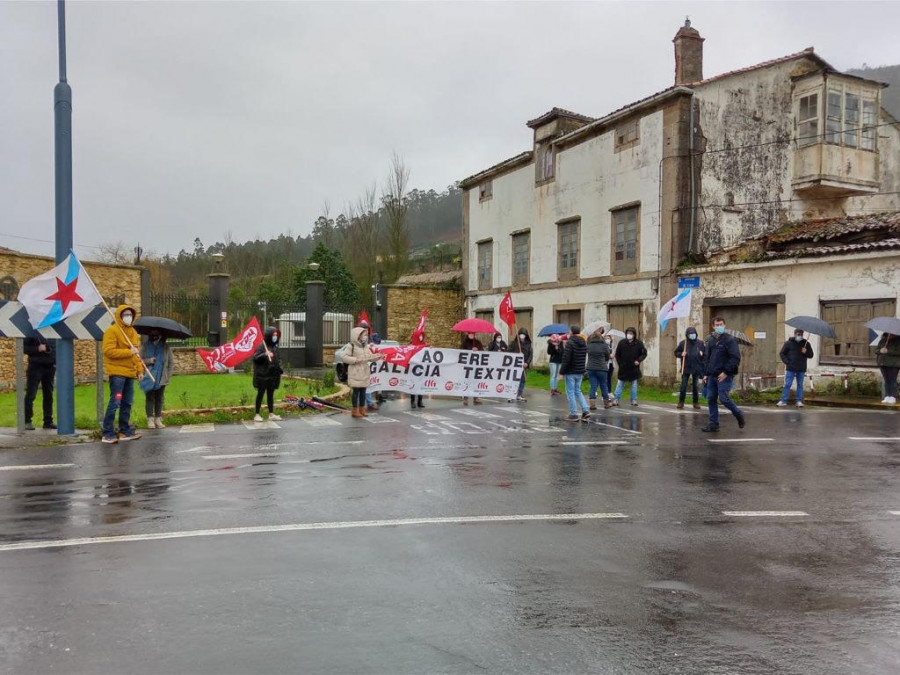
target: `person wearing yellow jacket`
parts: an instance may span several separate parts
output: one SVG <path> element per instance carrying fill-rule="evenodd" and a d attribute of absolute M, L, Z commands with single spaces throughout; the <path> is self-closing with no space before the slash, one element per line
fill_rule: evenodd
<path fill-rule="evenodd" d="M 140 434 L 131 428 L 130 418 L 134 394 L 134 383 L 142 375 L 143 367 L 139 358 L 139 350 L 140 338 L 133 326 L 136 315 L 135 308 L 124 303 L 115 310 L 115 322 L 104 332 L 102 343 L 103 365 L 109 381 L 110 396 L 105 416 L 102 425 L 102 442 L 110 444 L 139 438 Z M 119 418 L 118 434 L 115 428 L 115 419 L 117 410 Z"/>

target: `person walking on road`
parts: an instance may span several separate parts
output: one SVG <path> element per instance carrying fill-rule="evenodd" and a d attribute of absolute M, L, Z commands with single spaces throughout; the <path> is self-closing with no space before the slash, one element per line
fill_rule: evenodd
<path fill-rule="evenodd" d="M 521 353 L 524 358 L 524 362 L 523 377 L 519 384 L 516 401 L 521 402 L 526 402 L 524 394 L 527 373 L 532 364 L 533 354 L 532 342 L 529 334 L 526 328 L 520 327 L 517 335 L 509 351 L 515 353 Z"/>
<path fill-rule="evenodd" d="M 625 382 L 630 383 L 630 401 L 632 406 L 638 406 L 638 382 L 642 376 L 641 369 L 641 364 L 647 357 L 648 353 L 642 341 L 637 338 L 636 329 L 632 327 L 628 327 L 625 332 L 626 338 L 618 343 L 615 352 L 615 359 L 618 365 L 618 380 L 614 396 L 614 405 L 619 405 Z"/>
<path fill-rule="evenodd" d="M 384 354 L 374 351 L 368 340 L 368 330 L 359 325 L 351 330 L 351 338 L 348 347 L 344 352 L 343 359 L 348 366 L 348 383 L 352 390 L 352 417 L 367 417 L 366 406 L 366 391 L 371 377 L 370 362 L 379 360 L 384 358 Z"/>
<path fill-rule="evenodd" d="M 730 398 L 729 393 L 733 386 L 733 377 L 738 374 L 741 357 L 737 339 L 725 332 L 726 325 L 724 319 L 716 317 L 713 323 L 714 335 L 710 339 L 707 346 L 704 383 L 707 390 L 709 413 L 709 423 L 701 429 L 705 432 L 719 432 L 718 402 L 721 402 L 735 417 L 740 428 L 745 427 L 745 418 L 742 412 Z"/>
<path fill-rule="evenodd" d="M 25 430 L 34 430 L 33 419 L 33 406 L 39 386 L 42 392 L 43 424 L 43 429 L 58 429 L 53 420 L 53 394 L 56 363 L 55 341 L 47 339 L 39 333 L 35 331 L 32 335 L 24 339 L 24 352 L 28 357 L 28 363 L 26 369 L 26 390 L 24 407 L 25 425 Z"/>
<path fill-rule="evenodd" d="M 565 378 L 566 393 L 570 411 L 567 421 L 576 422 L 580 420 L 587 421 L 590 416 L 588 403 L 581 389 L 582 380 L 586 369 L 587 345 L 584 339 L 580 334 L 580 327 L 574 324 L 571 328 L 571 333 L 564 348 L 560 372 Z M 578 407 L 579 403 L 582 412 L 581 416 L 578 415 Z"/>
<path fill-rule="evenodd" d="M 152 331 L 143 349 L 142 357 L 149 370 L 139 382 L 139 386 L 145 394 L 145 407 L 148 429 L 161 429 L 165 427 L 163 423 L 162 414 L 164 403 L 164 392 L 171 379 L 174 369 L 174 355 L 165 338 L 157 331 Z"/>
<path fill-rule="evenodd" d="M 558 384 L 560 377 L 560 369 L 564 347 L 561 336 L 557 334 L 552 334 L 548 342 L 547 351 L 549 358 L 550 380 L 550 392 L 551 396 L 559 395 Z"/>
<path fill-rule="evenodd" d="M 611 356 L 610 348 L 604 336 L 605 330 L 601 325 L 587 340 L 587 374 L 590 382 L 589 403 L 590 410 L 596 410 L 596 394 L 599 385 L 604 408 L 612 407 L 608 385 L 608 367 Z"/>
<path fill-rule="evenodd" d="M 265 395 L 268 411 L 268 420 L 273 421 L 279 421 L 283 418 L 274 412 L 274 391 L 280 387 L 280 380 L 283 370 L 281 365 L 278 344 L 280 337 L 280 331 L 271 325 L 265 329 L 263 343 L 258 346 L 253 357 L 254 368 L 253 385 L 257 391 L 254 422 L 264 422 L 260 409 Z"/>
<path fill-rule="evenodd" d="M 796 329 L 793 337 L 785 342 L 780 352 L 780 358 L 786 367 L 785 382 L 781 397 L 776 405 L 783 408 L 787 405 L 792 383 L 796 380 L 796 394 L 795 398 L 797 407 L 803 407 L 804 383 L 808 362 L 814 355 L 812 346 L 804 337 L 804 330 Z"/>
<path fill-rule="evenodd" d="M 102 425 L 102 443 L 113 444 L 140 438 L 140 434 L 131 427 L 130 418 L 133 402 L 135 380 L 142 375 L 143 367 L 139 358 L 139 336 L 133 326 L 137 311 L 131 306 L 124 303 L 118 307 L 114 315 L 114 323 L 107 328 L 102 340 L 103 368 L 108 377 L 110 394 L 105 416 Z M 118 433 L 114 426 L 118 412 Z"/>
<path fill-rule="evenodd" d="M 478 351 L 483 351 L 484 349 L 483 345 L 480 340 L 477 339 L 474 333 L 466 333 L 462 339 L 460 347 L 461 350 Z M 472 401 L 474 405 L 479 405 L 483 402 L 478 397 L 474 397 Z M 463 397 L 463 404 L 468 406 L 470 397 Z"/>
<path fill-rule="evenodd" d="M 896 404 L 898 393 L 898 373 L 900 373 L 900 336 L 884 333 L 880 339 L 876 348 L 876 362 L 880 369 L 884 383 L 885 398 L 881 402 L 885 404 Z"/>
<path fill-rule="evenodd" d="M 679 343 L 674 353 L 679 362 L 682 375 L 677 409 L 684 408 L 689 380 L 692 380 L 692 396 L 693 406 L 696 410 L 701 408 L 699 401 L 699 380 L 704 376 L 705 344 L 699 340 L 696 328 L 690 326 L 686 331 L 684 340 Z"/>

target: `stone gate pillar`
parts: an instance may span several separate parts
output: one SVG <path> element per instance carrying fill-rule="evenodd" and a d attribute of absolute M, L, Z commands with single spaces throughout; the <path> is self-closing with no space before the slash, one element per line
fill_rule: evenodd
<path fill-rule="evenodd" d="M 315 367 L 323 365 L 323 339 L 324 297 L 325 283 L 321 281 L 306 281 L 305 334 L 306 362 L 307 366 Z"/>

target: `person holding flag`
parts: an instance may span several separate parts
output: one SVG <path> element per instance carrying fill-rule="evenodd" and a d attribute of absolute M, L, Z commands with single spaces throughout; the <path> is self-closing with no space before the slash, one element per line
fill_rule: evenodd
<path fill-rule="evenodd" d="M 528 330 L 524 327 L 520 327 L 518 333 L 509 350 L 510 352 L 523 354 L 524 360 L 524 365 L 522 378 L 519 384 L 516 401 L 523 402 L 527 400 L 524 395 L 527 371 L 531 366 L 533 358 L 533 351 L 532 342 Z"/>
<path fill-rule="evenodd" d="M 139 379 L 144 370 L 137 346 L 141 341 L 133 325 L 137 312 L 131 305 L 123 304 L 116 309 L 114 323 L 108 327 L 104 333 L 102 342 L 103 368 L 108 377 L 110 395 L 105 416 L 102 423 L 102 442 L 108 444 L 139 439 L 140 435 L 130 426 L 130 418 L 133 402 L 135 381 Z M 115 427 L 116 415 L 118 411 L 118 433 Z"/>
<path fill-rule="evenodd" d="M 700 409 L 699 396 L 699 382 L 704 373 L 705 355 L 705 344 L 698 339 L 698 333 L 695 327 L 689 327 L 686 331 L 684 340 L 680 342 L 675 350 L 674 355 L 679 361 L 680 370 L 682 375 L 680 392 L 677 408 L 682 409 L 685 403 L 688 383 L 692 378 L 692 397 L 694 409 Z"/>

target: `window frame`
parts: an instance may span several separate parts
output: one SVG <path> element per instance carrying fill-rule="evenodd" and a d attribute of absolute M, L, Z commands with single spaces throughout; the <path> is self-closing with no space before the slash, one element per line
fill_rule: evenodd
<path fill-rule="evenodd" d="M 821 141 L 827 144 L 870 152 L 877 152 L 877 130 L 879 109 L 877 92 L 834 80 L 826 83 L 824 90 L 825 99 L 823 108 L 824 118 L 824 127 Z M 798 103 L 797 123 L 799 148 L 811 144 L 802 141 L 800 110 Z M 813 93 L 798 99 L 802 101 Z"/>
<path fill-rule="evenodd" d="M 876 355 L 873 347 L 868 346 L 870 340 L 860 341 L 849 341 L 845 339 L 838 341 L 822 337 L 820 341 L 820 348 L 818 356 L 819 365 L 872 367 L 876 367 Z M 868 305 L 869 309 L 866 315 L 852 322 L 845 320 L 836 326 L 839 337 L 847 338 L 847 329 L 840 330 L 840 326 L 845 326 L 850 323 L 857 324 L 860 328 L 860 333 L 865 328 L 865 335 L 868 336 L 868 330 L 863 324 L 876 316 L 886 315 L 896 316 L 897 298 L 873 298 L 871 299 L 836 299 L 819 301 L 819 316 L 826 320 L 834 321 L 833 317 L 826 317 L 828 308 L 838 306 L 863 306 Z M 835 343 L 846 345 L 852 350 L 853 346 L 862 344 L 866 346 L 867 356 L 849 353 L 842 355 L 835 355 L 833 347 Z M 892 308 L 879 309 L 877 305 L 889 303 Z"/>
<path fill-rule="evenodd" d="M 619 124 L 615 129 L 614 134 L 614 151 L 619 152 L 634 147 L 640 143 L 640 118 L 636 118 Z"/>
<path fill-rule="evenodd" d="M 487 201 L 492 199 L 493 194 L 492 187 L 493 179 L 488 179 L 479 184 L 479 202 Z"/>
<path fill-rule="evenodd" d="M 556 161 L 556 155 L 554 146 L 550 140 L 539 144 L 536 149 L 535 156 L 535 184 L 538 186 L 555 180 Z"/>
<path fill-rule="evenodd" d="M 512 286 L 520 286 L 530 284 L 530 259 L 531 255 L 530 238 L 530 230 L 515 232 L 511 234 L 511 282 Z M 518 272 L 517 269 L 521 261 L 517 259 L 517 240 L 525 239 L 524 266 L 524 272 Z"/>
<path fill-rule="evenodd" d="M 820 97 L 820 92 L 816 90 L 798 98 L 797 123 L 797 139 L 798 147 L 805 147 L 820 142 L 819 126 L 820 118 L 818 101 Z M 810 106 L 809 99 L 815 99 L 814 103 L 813 112 L 809 113 Z M 806 102 L 807 116 L 803 117 L 804 100 Z"/>
<path fill-rule="evenodd" d="M 493 239 L 489 239 L 477 242 L 477 286 L 478 290 L 489 290 L 493 288 Z M 485 250 L 487 255 L 482 255 Z M 483 274 L 486 268 L 487 274 Z"/>
<path fill-rule="evenodd" d="M 581 232 L 581 217 L 574 217 L 557 222 L 557 279 L 560 281 L 568 281 L 580 278 L 581 246 L 580 236 Z M 573 227 L 575 231 L 574 239 L 575 243 L 574 252 L 574 263 L 563 266 L 563 229 Z M 566 255 L 570 254 L 567 250 Z"/>
<path fill-rule="evenodd" d="M 627 203 L 610 209 L 611 221 L 610 241 L 611 245 L 611 257 L 610 272 L 612 276 L 621 276 L 637 274 L 640 270 L 640 241 L 641 219 L 641 206 L 640 202 Z M 632 210 L 635 212 L 634 225 L 634 259 L 625 258 L 621 261 L 617 260 L 618 236 L 618 224 L 617 219 L 619 215 Z M 627 239 L 624 243 L 626 248 L 625 252 L 627 256 Z"/>

